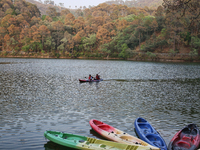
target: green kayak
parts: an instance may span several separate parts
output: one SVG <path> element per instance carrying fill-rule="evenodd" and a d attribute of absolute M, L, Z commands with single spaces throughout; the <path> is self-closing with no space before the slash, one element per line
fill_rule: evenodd
<path fill-rule="evenodd" d="M 65 133 L 54 131 L 45 131 L 44 135 L 45 137 L 46 138 L 51 141 L 58 144 L 72 148 L 86 150 L 106 150 L 104 149 L 111 150 L 151 150 L 150 146 L 149 148 L 144 146 L 138 145 L 130 145 L 119 143 L 103 140 L 101 140 L 93 138 L 77 135 Z"/>

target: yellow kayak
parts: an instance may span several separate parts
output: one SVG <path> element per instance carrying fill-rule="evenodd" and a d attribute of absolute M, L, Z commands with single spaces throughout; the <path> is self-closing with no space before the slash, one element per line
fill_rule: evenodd
<path fill-rule="evenodd" d="M 133 145 L 124 144 L 120 143 L 113 142 L 111 141 L 101 140 L 93 138 L 77 135 L 66 133 L 54 131 L 46 131 L 44 134 L 45 138 L 46 138 L 53 142 L 67 147 L 84 150 L 151 150 L 151 148 L 149 147 Z"/>

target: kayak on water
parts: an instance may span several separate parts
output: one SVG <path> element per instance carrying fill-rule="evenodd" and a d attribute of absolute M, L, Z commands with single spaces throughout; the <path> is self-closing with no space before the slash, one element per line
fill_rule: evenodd
<path fill-rule="evenodd" d="M 103 79 L 95 80 L 83 79 L 79 79 L 80 82 L 96 82 L 103 81 Z"/>
<path fill-rule="evenodd" d="M 159 148 L 153 146 L 141 140 L 136 137 L 132 136 L 127 133 L 124 132 L 109 125 L 100 121 L 93 119 L 89 121 L 89 123 L 93 130 L 103 137 L 109 140 L 114 141 L 120 143 L 133 145 L 138 146 L 146 147 L 148 149 L 150 148 L 152 150 L 159 150 Z"/>
<path fill-rule="evenodd" d="M 169 143 L 168 148 L 168 150 L 194 150 L 198 149 L 200 142 L 199 130 L 197 126 L 194 124 L 190 124 L 186 126 L 181 130 L 177 132 Z"/>
<path fill-rule="evenodd" d="M 152 150 L 149 148 L 141 146 L 137 146 L 125 144 L 118 143 L 104 140 L 101 140 L 93 138 L 77 135 L 66 133 L 54 131 L 45 131 L 44 136 L 49 140 L 53 142 L 67 147 L 84 150 Z"/>
<path fill-rule="evenodd" d="M 162 150 L 167 150 L 167 146 L 164 140 L 161 136 L 149 122 L 144 119 L 140 117 L 136 119 L 134 123 L 135 127 L 136 134 L 137 134 L 140 139 L 150 144 L 151 145 L 152 145 L 161 149 Z"/>

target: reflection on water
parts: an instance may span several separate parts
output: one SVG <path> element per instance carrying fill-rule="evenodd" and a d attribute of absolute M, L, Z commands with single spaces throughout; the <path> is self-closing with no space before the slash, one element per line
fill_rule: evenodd
<path fill-rule="evenodd" d="M 59 145 L 50 141 L 48 141 L 44 146 L 45 150 L 66 150 L 66 147 L 61 145 Z M 71 148 L 67 148 L 67 150 L 77 150 L 72 148 Z"/>
<path fill-rule="evenodd" d="M 89 119 L 95 119 L 100 120 L 132 135 L 136 136 L 134 129 L 134 120 L 139 116 L 144 118 L 150 122 L 160 133 L 168 144 L 175 133 L 189 123 L 194 123 L 200 126 L 200 122 L 199 118 L 200 112 L 199 108 L 200 88 L 200 64 L 196 63 L 192 64 L 168 63 L 135 62 L 129 61 L 110 61 L 88 60 L 72 60 L 50 59 L 8 59 L 0 58 L 0 148 L 5 149 L 17 149 L 21 150 L 30 149 L 58 149 L 60 150 L 66 148 L 51 142 L 47 142 L 43 135 L 45 130 L 53 130 L 97 138 L 101 138 L 91 132 L 91 128 L 89 124 Z M 79 83 L 78 79 L 83 79 L 90 74 L 94 75 L 99 72 L 104 81 L 92 83 Z"/>

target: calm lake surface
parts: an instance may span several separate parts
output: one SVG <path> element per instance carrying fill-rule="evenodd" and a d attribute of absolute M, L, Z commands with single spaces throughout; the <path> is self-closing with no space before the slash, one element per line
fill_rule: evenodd
<path fill-rule="evenodd" d="M 43 133 L 47 130 L 54 130 L 96 138 L 100 138 L 91 130 L 89 123 L 90 119 L 97 119 L 135 136 L 134 127 L 134 122 L 137 117 L 143 117 L 153 125 L 160 133 L 163 137 L 167 145 L 176 132 L 183 128 L 186 124 L 195 123 L 200 128 L 200 63 L 165 63 L 145 62 L 123 61 L 92 60 L 54 59 L 26 59 L 0 58 L 0 149 L 5 150 L 11 149 L 20 150 L 45 150 L 57 150 L 70 149 L 45 140 Z M 99 72 L 104 81 L 97 83 L 79 83 L 78 79 L 83 79 L 90 74 L 94 75 Z"/>

